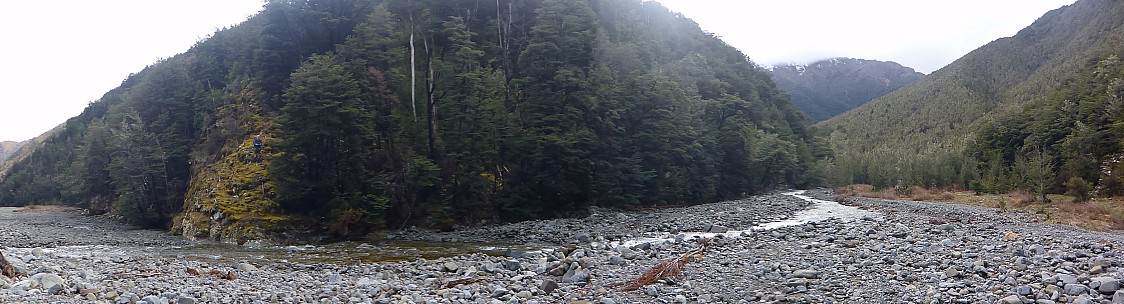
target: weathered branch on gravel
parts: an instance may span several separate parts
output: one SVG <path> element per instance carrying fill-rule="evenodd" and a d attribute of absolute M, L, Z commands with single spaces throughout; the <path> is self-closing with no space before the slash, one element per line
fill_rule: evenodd
<path fill-rule="evenodd" d="M 624 291 L 632 291 L 640 288 L 669 278 L 682 276 L 683 267 L 689 262 L 693 260 L 699 260 L 712 240 L 710 239 L 699 240 L 699 245 L 694 249 L 683 254 L 679 257 L 662 261 L 654 266 L 638 278 L 629 281 L 612 284 L 610 287 L 619 288 Z"/>
<path fill-rule="evenodd" d="M 158 276 L 164 274 L 157 272 L 143 273 L 135 272 L 118 272 L 113 275 L 119 278 L 125 278 L 129 277 L 136 278 L 146 278 Z"/>
<path fill-rule="evenodd" d="M 468 277 L 457 279 L 450 280 L 445 284 L 445 288 L 450 288 L 458 285 L 475 283 L 481 281 L 485 280 L 486 278 L 482 276 L 477 276 L 475 277 Z"/>
<path fill-rule="evenodd" d="M 221 279 L 231 280 L 235 279 L 234 273 L 229 271 L 210 270 L 206 272 L 206 274 L 214 276 Z M 200 271 L 194 268 L 186 268 L 185 273 L 189 275 L 196 276 L 203 275 Z"/>
<path fill-rule="evenodd" d="M 19 275 L 16 271 L 13 265 L 10 264 L 3 255 L 0 251 L 0 275 L 6 276 L 11 278 L 15 278 Z"/>
<path fill-rule="evenodd" d="M 211 270 L 207 273 L 221 279 L 230 280 L 234 280 L 235 278 L 234 273 L 227 271 Z"/>

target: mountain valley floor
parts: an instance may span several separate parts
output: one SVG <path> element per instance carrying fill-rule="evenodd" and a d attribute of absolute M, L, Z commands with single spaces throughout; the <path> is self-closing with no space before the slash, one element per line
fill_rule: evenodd
<path fill-rule="evenodd" d="M 543 220 L 463 229 L 449 232 L 408 229 L 391 233 L 389 238 L 403 240 L 514 243 L 542 249 L 505 255 L 465 254 L 442 258 L 372 263 L 303 263 L 285 259 L 225 257 L 222 251 L 213 252 L 214 258 L 185 258 L 168 254 L 163 248 L 192 244 L 159 231 L 137 230 L 102 217 L 81 216 L 73 212 L 12 212 L 13 208 L 0 208 L 0 251 L 27 277 L 0 278 L 0 303 L 622 303 L 1124 303 L 1123 235 L 1041 223 L 1031 214 L 974 206 L 858 198 L 850 198 L 848 204 L 881 214 L 848 221 L 837 219 L 760 231 L 749 228 L 783 219 L 810 207 L 810 202 L 776 192 L 740 200 L 678 208 L 635 211 L 596 209 L 586 218 Z M 680 257 L 700 246 L 688 237 L 692 232 L 722 232 L 744 230 L 711 240 L 706 250 L 682 266 L 682 274 L 629 292 L 613 287 L 637 278 L 659 262 Z M 612 246 L 621 241 L 661 235 L 671 239 L 632 246 Z M 829 190 L 813 190 L 810 195 L 823 199 L 834 197 Z"/>

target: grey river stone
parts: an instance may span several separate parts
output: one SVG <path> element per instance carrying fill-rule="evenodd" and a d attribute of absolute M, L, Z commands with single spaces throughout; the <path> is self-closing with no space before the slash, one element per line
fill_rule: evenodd
<path fill-rule="evenodd" d="M 111 218 L 49 213 L 27 214 L 0 207 L 0 249 L 35 273 L 54 274 L 64 281 L 54 295 L 29 278 L 0 279 L 0 303 L 115 303 L 119 300 L 170 303 L 576 303 L 729 303 L 754 302 L 827 303 L 1040 303 L 1124 303 L 1124 291 L 1120 291 L 1122 235 L 1040 223 L 1037 215 L 971 206 L 848 197 L 843 204 L 829 201 L 835 197 L 830 191 L 816 190 L 799 194 L 774 193 L 730 201 L 675 208 L 632 211 L 591 208 L 588 216 L 472 227 L 443 232 L 409 228 L 388 234 L 389 242 L 407 241 L 408 246 L 376 242 L 254 248 L 226 247 L 188 241 L 157 231 L 140 230 L 114 222 Z M 645 286 L 630 285 L 658 265 L 675 265 L 678 272 Z M 396 254 L 387 260 L 371 260 L 379 252 Z M 434 240 L 456 240 L 469 243 L 430 243 Z M 407 255 L 422 251 L 446 254 Z"/>

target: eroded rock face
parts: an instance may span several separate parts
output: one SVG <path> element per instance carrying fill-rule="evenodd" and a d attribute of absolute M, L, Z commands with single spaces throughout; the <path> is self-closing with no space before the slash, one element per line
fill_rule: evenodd
<path fill-rule="evenodd" d="M 197 241 L 205 240 L 242 245 L 249 242 L 269 244 L 273 243 L 268 234 L 264 232 L 270 225 L 255 226 L 256 222 L 246 221 L 235 221 L 227 217 L 219 210 L 207 217 L 205 212 L 188 212 L 183 215 L 175 222 L 172 232 L 190 240 Z"/>
<path fill-rule="evenodd" d="M 248 242 L 262 244 L 273 243 L 274 232 L 279 229 L 290 228 L 294 223 L 287 216 L 276 214 L 278 204 L 270 198 L 272 186 L 267 169 L 272 157 L 268 152 L 258 155 L 249 152 L 252 145 L 252 137 L 246 137 L 238 149 L 211 164 L 198 164 L 203 167 L 193 179 L 185 196 L 183 211 L 173 222 L 172 232 L 192 240 L 207 240 L 233 244 L 244 244 Z"/>

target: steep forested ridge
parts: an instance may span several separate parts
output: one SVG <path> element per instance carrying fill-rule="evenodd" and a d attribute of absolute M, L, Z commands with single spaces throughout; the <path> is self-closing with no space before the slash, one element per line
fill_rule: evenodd
<path fill-rule="evenodd" d="M 926 75 L 892 62 L 847 58 L 832 58 L 805 65 L 790 65 L 774 66 L 770 70 L 778 87 L 789 94 L 795 106 L 803 112 L 812 123 L 822 121 L 859 106 L 920 79 Z"/>
<path fill-rule="evenodd" d="M 2 143 L 8 147 L 5 155 L 0 158 L 0 179 L 2 179 L 13 166 L 16 163 L 24 161 L 27 157 L 31 155 L 33 151 L 44 144 L 47 138 L 54 136 L 63 128 L 65 123 L 52 129 L 32 139 L 17 143 L 13 142 L 8 142 Z"/>
<path fill-rule="evenodd" d="M 1022 111 L 1005 114 L 982 126 L 973 145 L 968 148 L 969 155 L 981 161 L 982 177 L 972 186 L 984 191 L 1001 192 L 1016 188 L 1027 182 L 1037 182 L 1043 192 L 1059 192 L 1063 189 L 1081 199 L 1094 194 L 1112 196 L 1124 194 L 1124 138 L 1124 65 L 1120 61 L 1120 56 L 1124 56 L 1124 47 L 1119 47 L 1115 52 L 1092 59 L 1045 99 L 1026 105 Z M 1038 166 L 1051 174 L 1034 175 Z"/>
<path fill-rule="evenodd" d="M 967 153 L 966 148 L 977 144 L 987 131 L 981 131 L 1008 114 L 1029 111 L 1058 98 L 1075 82 L 1066 79 L 1079 78 L 1080 71 L 1120 50 L 1120 41 L 1124 41 L 1124 2 L 1102 0 L 1081 0 L 1071 5 L 1050 11 L 1012 37 L 999 39 L 977 49 L 917 82 L 818 125 L 824 131 L 829 133 L 832 147 L 837 154 L 832 169 L 836 183 L 870 183 L 879 186 L 911 185 L 942 186 L 957 185 L 980 189 L 989 169 L 987 157 L 979 153 Z M 1012 167 L 1020 156 L 1029 159 L 1035 148 L 1027 148 L 1015 153 L 1004 153 L 1006 167 Z M 1009 147 L 1023 147 L 1013 141 Z M 1019 184 L 1027 185 L 1025 176 Z M 1057 154 L 1053 149 L 1045 154 Z"/>
<path fill-rule="evenodd" d="M 242 242 L 284 227 L 319 225 L 341 236 L 406 225 L 441 226 L 578 214 L 587 206 L 636 207 L 658 204 L 687 204 L 734 198 L 776 187 L 801 186 L 814 182 L 813 163 L 824 152 L 814 144 L 801 115 L 774 85 L 767 71 L 689 20 L 651 1 L 435 1 L 288 0 L 267 2 L 263 11 L 240 25 L 217 32 L 184 53 L 165 59 L 135 74 L 86 109 L 0 181 L 0 204 L 58 202 L 117 212 L 136 223 L 171 227 L 189 237 Z"/>
<path fill-rule="evenodd" d="M 11 156 L 15 154 L 25 143 L 23 142 L 3 141 L 5 142 L 0 142 L 0 163 L 4 162 Z"/>

